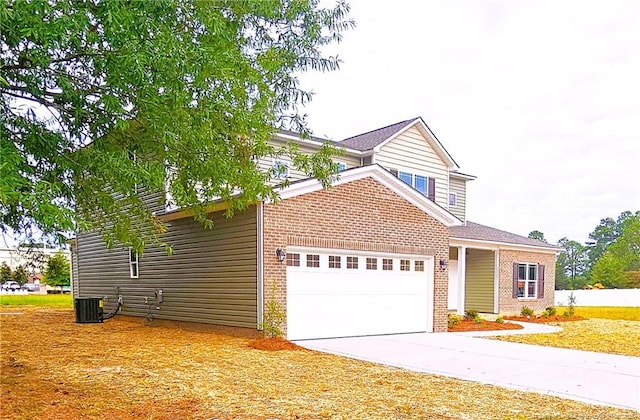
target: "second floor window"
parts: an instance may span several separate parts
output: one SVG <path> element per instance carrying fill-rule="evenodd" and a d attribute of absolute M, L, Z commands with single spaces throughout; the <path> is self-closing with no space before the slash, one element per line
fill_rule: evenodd
<path fill-rule="evenodd" d="M 277 160 L 274 160 L 273 165 L 274 177 L 278 179 L 284 179 L 288 177 L 289 175 L 289 165 L 286 161 L 279 160 L 275 159 Z"/>
<path fill-rule="evenodd" d="M 449 206 L 452 207 L 457 207 L 457 194 L 455 193 L 450 193 L 449 196 Z"/>
<path fill-rule="evenodd" d="M 407 184 L 413 187 L 420 192 L 429 198 L 430 200 L 435 201 L 435 179 L 427 177 L 427 176 L 409 173 L 410 172 L 397 171 L 397 177 Z M 394 169 L 389 170 L 394 174 L 396 174 L 396 170 Z"/>

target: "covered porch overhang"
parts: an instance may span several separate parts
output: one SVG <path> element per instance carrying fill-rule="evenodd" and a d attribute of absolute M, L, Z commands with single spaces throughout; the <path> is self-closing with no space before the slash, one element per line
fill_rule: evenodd
<path fill-rule="evenodd" d="M 505 250 L 512 251 L 530 251 L 540 253 L 548 253 L 555 254 L 555 248 L 542 248 L 518 244 L 514 244 L 458 238 L 450 238 L 449 265 L 449 280 L 448 309 L 462 315 L 468 310 L 474 310 L 486 313 L 500 313 L 500 293 L 501 281 L 500 277 L 501 251 Z M 505 278 L 503 282 L 506 288 L 511 284 L 511 278 Z"/>

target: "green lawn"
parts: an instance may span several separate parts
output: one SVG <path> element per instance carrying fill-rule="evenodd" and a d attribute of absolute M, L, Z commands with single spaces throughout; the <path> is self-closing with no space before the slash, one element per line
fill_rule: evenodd
<path fill-rule="evenodd" d="M 577 306 L 575 309 L 575 314 L 587 318 L 594 318 L 618 320 L 640 321 L 640 307 L 583 307 Z M 567 309 L 564 307 L 558 307 L 557 311 L 560 315 Z"/>
<path fill-rule="evenodd" d="M 51 294 L 49 295 L 0 295 L 0 307 L 17 306 L 34 306 L 54 308 L 73 308 L 73 299 L 72 295 L 56 294 Z"/>

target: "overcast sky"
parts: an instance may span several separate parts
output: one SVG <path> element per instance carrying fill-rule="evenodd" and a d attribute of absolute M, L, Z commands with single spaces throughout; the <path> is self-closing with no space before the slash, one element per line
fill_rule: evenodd
<path fill-rule="evenodd" d="M 461 171 L 479 177 L 468 184 L 467 219 L 526 236 L 531 230 L 541 230 L 551 243 L 564 236 L 583 242 L 603 217 L 617 217 L 623 210 L 640 210 L 640 1 L 388 1 L 350 0 L 352 16 L 358 27 L 344 34 L 343 42 L 327 50 L 344 60 L 338 72 L 301 75 L 302 86 L 316 93 L 306 110 L 313 134 L 338 140 L 420 115 L 460 166 Z"/>

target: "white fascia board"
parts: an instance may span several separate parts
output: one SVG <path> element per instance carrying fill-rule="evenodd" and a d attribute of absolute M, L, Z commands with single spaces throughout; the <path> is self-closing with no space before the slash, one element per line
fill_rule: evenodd
<path fill-rule="evenodd" d="M 369 165 L 367 166 L 354 168 L 340 173 L 340 178 L 331 184 L 334 187 L 368 177 L 372 178 L 384 185 L 396 193 L 401 197 L 438 221 L 448 227 L 455 226 L 461 226 L 463 222 L 445 209 L 430 200 L 421 193 L 394 176 L 378 165 Z M 313 192 L 319 191 L 323 189 L 322 184 L 316 179 L 308 179 L 291 185 L 279 191 L 279 195 L 282 200 Z"/>
<path fill-rule="evenodd" d="M 276 138 L 300 144 L 307 145 L 318 148 L 320 148 L 325 142 L 309 139 L 304 139 L 300 137 L 282 133 L 275 133 Z M 358 156 L 365 154 L 364 152 L 353 149 L 347 148 L 338 144 L 327 139 L 326 142 L 332 143 L 332 145 L 338 149 L 343 150 L 348 154 Z"/>
<path fill-rule="evenodd" d="M 449 172 L 450 177 L 452 177 L 467 180 L 471 181 L 477 179 L 477 177 L 472 175 L 464 174 L 458 172 L 452 171 Z"/>
<path fill-rule="evenodd" d="M 390 141 L 403 133 L 412 127 L 418 124 L 422 131 L 426 132 L 431 141 L 428 142 L 435 147 L 436 152 L 444 161 L 449 171 L 452 171 L 459 168 L 458 164 L 453 159 L 431 130 L 426 124 L 422 118 L 419 117 L 410 122 L 401 129 L 382 142 L 373 149 L 375 153 L 379 153 L 382 147 Z"/>
<path fill-rule="evenodd" d="M 555 248 L 539 247 L 531 245 L 516 244 L 494 241 L 471 239 L 450 237 L 450 246 L 465 246 L 468 248 L 495 250 L 508 250 L 530 252 L 535 252 L 549 254 L 557 254 L 560 250 L 560 248 Z"/>

